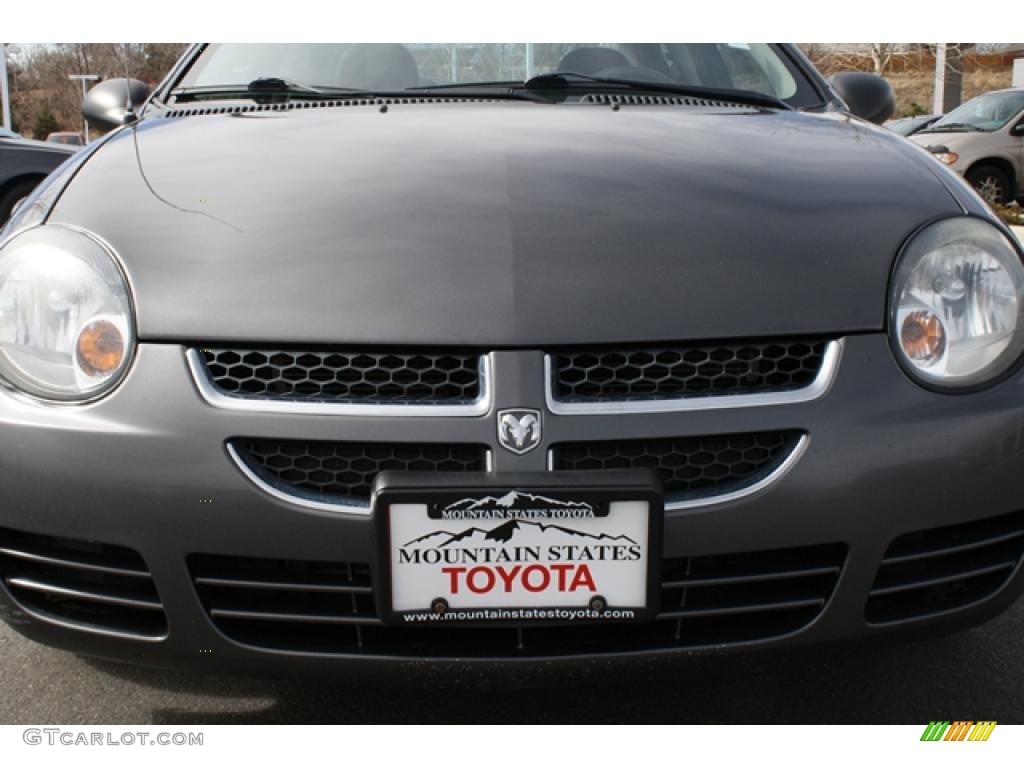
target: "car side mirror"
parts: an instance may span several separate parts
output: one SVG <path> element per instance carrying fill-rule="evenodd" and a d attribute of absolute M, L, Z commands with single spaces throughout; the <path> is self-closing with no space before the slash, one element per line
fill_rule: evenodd
<path fill-rule="evenodd" d="M 129 103 L 133 110 L 140 107 L 150 95 L 150 88 L 141 81 L 133 79 L 118 78 L 102 81 L 89 90 L 83 102 L 82 113 L 89 124 L 106 131 L 125 124 L 125 119 L 129 114 Z"/>
<path fill-rule="evenodd" d="M 1024 136 L 1024 119 L 1023 119 L 1013 127 L 1010 132 L 1012 136 Z"/>
<path fill-rule="evenodd" d="M 895 95 L 891 86 L 885 79 L 871 74 L 855 72 L 842 72 L 833 76 L 829 81 L 833 89 L 847 105 L 851 113 L 873 123 L 880 124 L 892 116 L 895 110 Z"/>

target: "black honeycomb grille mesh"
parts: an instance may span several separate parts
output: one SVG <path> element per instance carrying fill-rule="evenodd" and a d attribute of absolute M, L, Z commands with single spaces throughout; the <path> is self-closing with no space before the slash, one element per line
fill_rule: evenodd
<path fill-rule="evenodd" d="M 610 469 L 648 468 L 656 471 L 670 500 L 678 500 L 688 497 L 730 492 L 758 481 L 785 460 L 795 448 L 802 432 L 791 431 L 641 440 L 563 443 L 553 447 L 554 469 L 580 471 Z"/>
<path fill-rule="evenodd" d="M 419 352 L 409 353 L 330 351 L 305 351 L 204 348 L 200 351 L 213 384 L 224 394 L 237 397 L 267 398 L 316 402 L 398 403 L 437 403 L 454 404 L 473 402 L 480 394 L 479 355 L 448 352 L 436 353 Z"/>
<path fill-rule="evenodd" d="M 829 340 L 793 340 L 772 342 L 561 351 L 554 354 L 555 394 L 564 401 L 632 400 L 782 392 L 803 388 L 812 383 L 820 371 Z"/>
<path fill-rule="evenodd" d="M 407 444 L 332 442 L 237 438 L 231 443 L 242 460 L 264 480 L 293 494 L 324 500 L 367 505 L 376 475 L 383 471 L 464 472 L 486 470 L 486 450 L 484 446 L 468 444 Z"/>

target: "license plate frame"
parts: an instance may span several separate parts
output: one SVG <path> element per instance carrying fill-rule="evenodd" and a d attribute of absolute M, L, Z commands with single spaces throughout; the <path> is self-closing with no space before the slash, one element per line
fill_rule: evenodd
<path fill-rule="evenodd" d="M 591 472 L 495 473 L 441 473 L 385 472 L 378 475 L 372 500 L 373 582 L 378 615 L 385 624 L 420 627 L 511 626 L 652 621 L 657 614 L 660 582 L 664 497 L 655 474 L 646 470 L 612 470 Z M 480 557 L 502 557 L 495 550 L 511 551 L 514 536 L 526 542 L 510 559 L 480 563 Z M 476 549 L 475 561 L 450 563 L 442 559 L 472 548 L 471 543 L 485 545 Z M 423 546 L 407 549 L 413 542 L 397 541 L 411 530 L 425 539 Z M 434 563 L 420 559 L 431 547 L 443 556 Z M 529 543 L 540 540 L 547 546 L 535 560 Z M 629 558 L 631 545 L 639 549 L 643 571 Z M 491 576 L 497 586 L 481 593 L 467 588 L 489 585 Z M 569 558 L 550 559 L 552 545 Z M 447 542 L 447 538 L 474 529 L 463 539 Z M 466 568 L 461 573 L 439 573 L 442 568 Z M 462 589 L 458 597 L 450 590 L 452 584 Z M 396 573 L 396 552 L 402 570 Z M 398 519 L 394 515 L 417 515 Z M 438 545 L 447 543 L 447 553 Z"/>

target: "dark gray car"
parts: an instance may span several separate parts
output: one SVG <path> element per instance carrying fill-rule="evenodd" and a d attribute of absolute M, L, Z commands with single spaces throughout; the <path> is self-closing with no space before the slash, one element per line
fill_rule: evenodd
<path fill-rule="evenodd" d="M 98 85 L 85 105 L 91 121 L 126 124 L 84 150 L 19 211 L 0 245 L 0 447 L 0 616 L 29 637 L 83 654 L 221 670 L 356 671 L 402 660 L 483 663 L 659 654 L 940 632 L 970 626 L 1003 611 L 1022 591 L 1024 269 L 1018 242 L 959 177 L 878 123 L 892 114 L 892 93 L 882 80 L 848 73 L 826 83 L 793 46 L 760 44 L 426 45 L 195 45 L 144 106 L 125 113 L 124 82 Z"/>
<path fill-rule="evenodd" d="M 76 148 L 25 139 L 17 134 L 0 129 L 0 224 L 6 222 L 15 206 L 30 194 L 37 184 L 75 152 Z"/>

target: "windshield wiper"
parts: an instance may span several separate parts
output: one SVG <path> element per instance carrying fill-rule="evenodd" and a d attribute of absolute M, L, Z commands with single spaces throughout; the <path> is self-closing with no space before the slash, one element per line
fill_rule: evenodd
<path fill-rule="evenodd" d="M 594 85 L 611 86 L 630 90 L 669 93 L 705 99 L 722 100 L 786 110 L 790 110 L 794 108 L 780 99 L 765 93 L 745 90 L 704 86 L 592 76 L 573 72 L 554 72 L 533 77 L 519 84 L 520 88 L 532 90 L 559 89 L 585 87 Z"/>
<path fill-rule="evenodd" d="M 729 101 L 792 111 L 792 106 L 775 97 L 759 92 L 736 89 L 717 88 L 650 81 L 637 81 L 625 79 L 599 77 L 570 72 L 557 72 L 536 76 L 523 81 L 489 81 L 452 83 L 414 87 L 406 90 L 421 92 L 429 91 L 507 88 L 513 93 L 531 93 L 538 94 L 551 90 L 590 89 L 594 86 L 609 86 L 617 90 L 629 90 L 670 93 L 698 98 Z"/>
<path fill-rule="evenodd" d="M 175 89 L 170 93 L 178 100 L 184 101 L 199 98 L 216 96 L 257 99 L 267 97 L 302 98 L 319 99 L 345 97 L 366 97 L 374 95 L 362 89 L 346 88 L 322 88 L 273 77 L 255 79 L 247 84 L 228 84 L 205 86 L 183 87 Z"/>
<path fill-rule="evenodd" d="M 932 125 L 919 133 L 930 133 L 953 132 L 961 131 L 970 132 L 986 132 L 985 129 L 969 124 L 960 122 L 953 122 L 940 125 Z"/>
<path fill-rule="evenodd" d="M 309 85 L 275 77 L 265 77 L 256 79 L 248 83 L 247 90 L 254 93 L 274 93 L 297 94 L 307 94 L 319 96 L 323 96 L 323 90 Z"/>
<path fill-rule="evenodd" d="M 221 97 L 226 98 L 251 98 L 258 101 L 278 97 L 286 99 L 387 98 L 406 98 L 412 95 L 419 97 L 435 95 L 448 95 L 434 92 L 446 90 L 450 86 L 420 86 L 399 90 L 373 90 L 341 87 L 313 86 L 275 78 L 260 78 L 245 85 L 233 84 L 176 88 L 170 94 L 180 101 Z M 467 89 L 466 98 L 508 99 L 550 103 L 551 100 L 538 94 L 513 91 L 508 84 L 476 83 L 456 84 Z"/>

